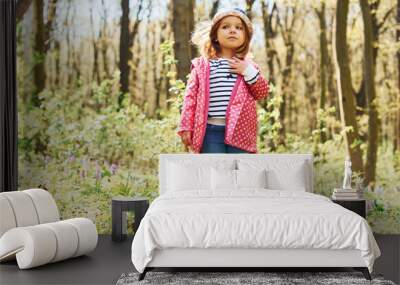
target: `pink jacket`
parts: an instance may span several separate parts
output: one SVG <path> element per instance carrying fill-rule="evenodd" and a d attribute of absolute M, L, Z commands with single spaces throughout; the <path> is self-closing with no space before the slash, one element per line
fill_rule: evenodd
<path fill-rule="evenodd" d="M 238 75 L 237 80 L 234 86 L 226 112 L 225 143 L 244 150 L 251 153 L 257 153 L 257 122 L 256 101 L 264 98 L 268 95 L 269 87 L 267 80 L 260 74 L 257 81 L 250 85 L 245 82 L 242 75 Z M 178 136 L 184 131 L 191 131 L 192 145 L 193 151 L 200 154 L 206 129 L 209 104 L 209 86 L 210 64 L 206 57 L 201 56 L 192 60 L 191 71 L 190 77 L 187 83 L 186 89 L 178 132 Z M 258 70 L 259 68 L 253 61 L 252 63 Z"/>

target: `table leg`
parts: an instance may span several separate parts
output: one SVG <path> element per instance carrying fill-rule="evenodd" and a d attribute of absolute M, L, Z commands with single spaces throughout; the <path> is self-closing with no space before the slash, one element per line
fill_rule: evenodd
<path fill-rule="evenodd" d="M 122 211 L 122 215 L 121 219 L 122 225 L 122 239 L 125 239 L 127 234 L 127 213 L 126 211 Z"/>
<path fill-rule="evenodd" d="M 121 204 L 116 201 L 113 201 L 112 204 L 112 240 L 115 241 L 121 241 L 122 239 L 122 213 L 122 209 Z"/>

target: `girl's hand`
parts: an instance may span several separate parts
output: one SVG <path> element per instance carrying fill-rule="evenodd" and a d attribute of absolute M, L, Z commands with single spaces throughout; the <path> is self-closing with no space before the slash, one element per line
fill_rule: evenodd
<path fill-rule="evenodd" d="M 185 150 L 188 151 L 191 147 L 192 146 L 191 133 L 190 131 L 183 131 L 181 134 L 181 139 L 183 143 L 185 146 Z"/>
<path fill-rule="evenodd" d="M 243 74 L 244 72 L 249 63 L 247 61 L 243 60 L 240 59 L 236 57 L 232 57 L 232 59 L 228 59 L 228 61 L 230 65 L 232 71 L 238 74 L 244 75 Z"/>

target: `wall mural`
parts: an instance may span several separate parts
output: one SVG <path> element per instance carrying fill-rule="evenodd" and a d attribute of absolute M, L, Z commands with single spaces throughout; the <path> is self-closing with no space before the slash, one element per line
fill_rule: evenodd
<path fill-rule="evenodd" d="M 357 1 L 351 1 L 349 11 L 340 10 L 336 1 L 268 1 L 264 0 L 244 1 L 192 0 L 178 6 L 176 1 L 147 0 L 129 1 L 94 0 L 88 1 L 66 0 L 27 0 L 19 7 L 17 28 L 19 189 L 44 188 L 52 193 L 64 219 L 83 215 L 95 221 L 100 234 L 111 232 L 111 198 L 118 195 L 147 197 L 151 200 L 158 196 L 158 154 L 187 152 L 177 132 L 191 59 L 199 56 L 199 51 L 189 43 L 191 33 L 198 23 L 211 18 L 220 7 L 239 7 L 246 11 L 254 26 L 254 33 L 250 49 L 253 60 L 257 62 L 270 85 L 270 96 L 257 102 L 258 122 L 257 145 L 258 153 L 314 153 L 314 187 L 316 192 L 330 197 L 335 189 L 343 185 L 344 161 L 348 155 L 352 164 L 352 184 L 368 198 L 368 221 L 376 233 L 400 233 L 400 32 L 395 33 L 400 21 L 395 0 L 378 0 L 362 8 Z"/>

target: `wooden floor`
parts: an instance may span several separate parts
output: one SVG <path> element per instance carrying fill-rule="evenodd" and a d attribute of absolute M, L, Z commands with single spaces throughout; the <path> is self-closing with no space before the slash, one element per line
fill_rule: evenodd
<path fill-rule="evenodd" d="M 15 261 L 0 264 L 0 285 L 20 284 L 115 284 L 122 273 L 135 271 L 130 258 L 132 237 L 128 237 L 124 242 L 112 242 L 110 236 L 99 236 L 99 241 L 95 251 L 87 255 L 27 270 L 19 270 Z M 398 285 L 400 280 L 400 236 L 380 235 L 374 235 L 377 241 L 383 256 L 376 260 L 374 268 L 374 272 L 383 274 L 385 278 L 393 281 Z"/>

